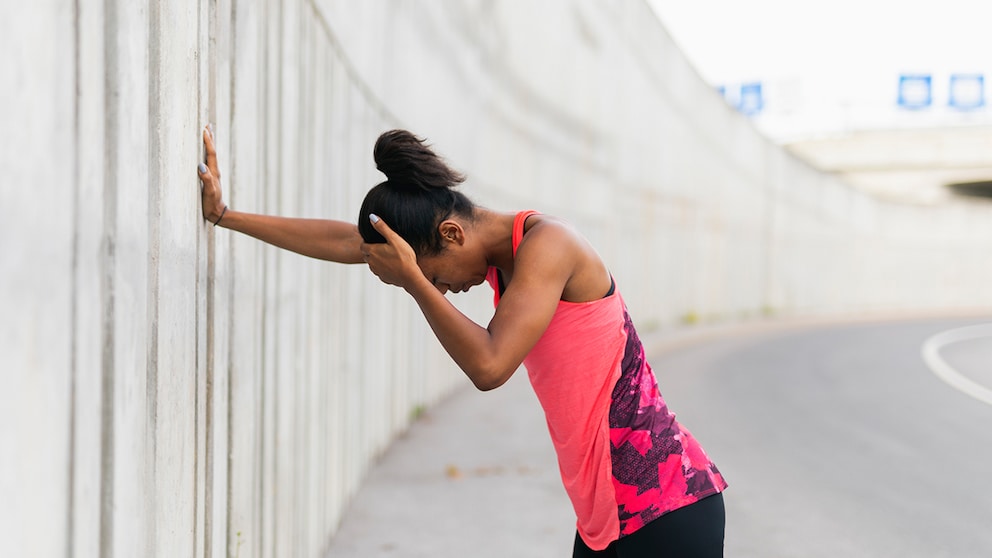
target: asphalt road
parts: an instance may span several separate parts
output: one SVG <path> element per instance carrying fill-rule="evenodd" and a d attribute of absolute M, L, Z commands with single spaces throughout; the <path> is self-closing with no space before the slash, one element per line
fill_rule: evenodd
<path fill-rule="evenodd" d="M 731 486 L 726 495 L 728 514 L 726 553 L 727 557 L 992 557 L 992 407 L 949 386 L 932 373 L 921 357 L 921 345 L 933 334 L 973 323 L 977 320 L 923 321 L 822 327 L 716 341 L 658 357 L 654 367 L 671 406 L 696 435 L 724 473 Z M 992 337 L 947 346 L 941 354 L 964 375 L 976 380 L 992 378 Z"/>
<path fill-rule="evenodd" d="M 992 318 L 747 328 L 678 347 L 644 340 L 667 403 L 703 445 L 728 480 L 726 556 L 731 558 L 820 557 L 921 557 L 992 558 L 992 407 L 948 385 L 930 370 L 921 355 L 921 345 L 935 333 L 977 323 L 992 322 Z M 542 414 L 522 372 L 501 389 L 481 394 L 468 387 L 434 408 L 388 451 L 358 494 L 328 552 L 328 557 L 403 558 L 458 556 L 532 558 L 570 557 L 575 519 L 562 489 Z M 961 374 L 992 388 L 992 336 L 945 346 L 940 355 Z"/>

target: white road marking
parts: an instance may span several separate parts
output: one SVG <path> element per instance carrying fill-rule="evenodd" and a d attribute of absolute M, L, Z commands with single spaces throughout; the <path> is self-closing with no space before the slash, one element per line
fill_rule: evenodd
<path fill-rule="evenodd" d="M 935 375 L 949 385 L 974 398 L 992 406 L 992 389 L 982 385 L 968 378 L 952 367 L 940 356 L 940 350 L 944 347 L 956 343 L 986 337 L 992 337 L 992 323 L 948 330 L 934 335 L 926 340 L 922 346 L 922 357 Z"/>

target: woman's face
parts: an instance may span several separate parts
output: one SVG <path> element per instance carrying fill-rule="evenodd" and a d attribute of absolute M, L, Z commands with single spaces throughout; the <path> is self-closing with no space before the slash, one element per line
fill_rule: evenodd
<path fill-rule="evenodd" d="M 445 220 L 441 227 L 441 233 L 444 244 L 443 250 L 437 255 L 418 255 L 417 262 L 423 273 L 442 294 L 450 291 L 454 293 L 465 292 L 471 288 L 485 282 L 489 267 L 485 255 L 479 246 L 466 236 L 465 230 L 460 227 L 446 227 L 444 223 L 451 223 Z"/>

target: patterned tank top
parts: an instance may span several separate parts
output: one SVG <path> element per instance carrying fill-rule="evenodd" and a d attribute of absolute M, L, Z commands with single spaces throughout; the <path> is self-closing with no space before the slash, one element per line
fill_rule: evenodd
<path fill-rule="evenodd" d="M 577 517 L 577 532 L 592 550 L 603 550 L 613 541 L 633 533 L 653 519 L 724 490 L 728 484 L 691 434 L 680 424 L 665 403 L 625 305 L 617 289 L 613 289 L 605 298 L 583 303 L 560 301 L 548 328 L 524 361 L 529 379 L 545 413 L 547 425 L 557 456 L 562 480 Z M 526 219 L 538 212 L 528 211 L 516 215 L 513 231 L 513 255 L 523 238 Z M 490 268 L 487 279 L 495 291 L 494 304 L 499 305 L 502 279 L 496 268 Z"/>

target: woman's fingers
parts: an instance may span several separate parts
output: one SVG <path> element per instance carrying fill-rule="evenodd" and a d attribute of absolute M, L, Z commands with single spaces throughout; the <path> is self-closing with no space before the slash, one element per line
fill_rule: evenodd
<path fill-rule="evenodd" d="M 374 229 L 381 234 L 388 244 L 395 244 L 395 241 L 400 238 L 381 218 L 374 214 L 370 214 L 369 218 Z"/>
<path fill-rule="evenodd" d="M 379 278 L 386 284 L 390 284 L 389 280 L 381 274 L 379 266 L 381 262 L 381 258 L 382 254 L 377 254 L 376 250 L 388 249 L 389 244 L 373 244 L 361 243 L 360 248 L 364 260 L 372 274 Z"/>
<path fill-rule="evenodd" d="M 406 284 L 414 274 L 421 273 L 416 264 L 416 257 L 408 243 L 388 226 L 383 220 L 372 214 L 370 218 L 374 228 L 386 239 L 386 243 L 368 244 L 363 242 L 360 247 L 364 261 L 368 264 L 370 271 L 384 283 L 399 286 Z"/>
<path fill-rule="evenodd" d="M 197 169 L 201 184 L 201 207 L 204 218 L 216 223 L 224 207 L 220 187 L 217 155 L 213 140 L 213 136 L 209 127 L 205 127 L 202 132 L 204 147 L 206 155 L 206 163 L 199 163 Z"/>
<path fill-rule="evenodd" d="M 220 177 L 216 150 L 214 142 L 214 138 L 211 124 L 203 128 L 203 139 L 206 156 L 206 165 L 214 177 L 219 179 Z"/>
<path fill-rule="evenodd" d="M 210 169 L 203 163 L 198 164 L 198 174 L 201 181 L 201 189 L 206 193 L 211 193 L 206 189 L 215 187 L 215 184 L 213 180 L 213 175 Z"/>
<path fill-rule="evenodd" d="M 213 143 L 213 139 L 208 127 L 204 127 L 202 131 L 203 142 L 206 156 L 206 162 L 198 164 L 198 173 L 204 187 L 212 185 L 211 178 L 219 178 L 219 174 L 216 169 L 217 165 L 217 157 L 215 148 Z"/>
<path fill-rule="evenodd" d="M 377 246 L 388 246 L 390 251 L 397 259 L 410 264 L 416 265 L 417 257 L 412 247 L 407 243 L 405 239 L 395 232 L 380 218 L 374 214 L 370 214 L 369 217 L 374 229 L 387 241 L 385 245 L 380 244 Z M 381 250 L 385 248 L 373 248 L 365 251 Z"/>
<path fill-rule="evenodd" d="M 212 210 L 217 204 L 219 197 L 215 183 L 210 170 L 204 163 L 199 163 L 198 168 L 198 174 L 201 181 L 201 207 L 203 215 L 205 219 L 210 219 L 212 214 Z"/>

